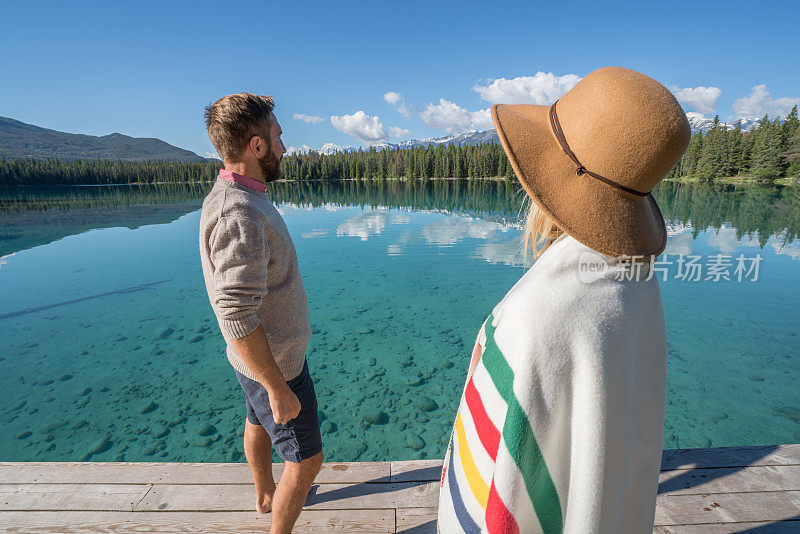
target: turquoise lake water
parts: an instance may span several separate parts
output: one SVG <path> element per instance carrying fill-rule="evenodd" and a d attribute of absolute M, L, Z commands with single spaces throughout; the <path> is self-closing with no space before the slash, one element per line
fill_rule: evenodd
<path fill-rule="evenodd" d="M 225 347 L 203 285 L 198 248 L 199 209 L 210 183 L 184 187 L 116 186 L 0 190 L 0 386 L 3 392 L 0 461 L 243 461 L 242 434 L 245 414 L 244 395 L 225 356 Z M 520 253 L 519 211 L 522 195 L 514 182 L 346 183 L 273 184 L 268 192 L 282 213 L 294 240 L 310 303 L 313 333 L 307 356 L 319 399 L 326 459 L 336 461 L 438 458 L 444 453 L 477 331 L 485 317 L 530 265 Z M 664 183 L 655 194 L 672 229 L 667 254 L 696 255 L 704 266 L 718 253 L 732 257 L 731 280 L 679 280 L 676 266 L 667 267 L 668 280 L 661 282 L 668 331 L 669 361 L 665 448 L 800 443 L 800 340 L 798 329 L 800 286 L 800 192 L 790 187 L 683 185 Z M 734 270 L 739 253 L 746 259 L 761 256 L 757 271 L 736 282 Z"/>

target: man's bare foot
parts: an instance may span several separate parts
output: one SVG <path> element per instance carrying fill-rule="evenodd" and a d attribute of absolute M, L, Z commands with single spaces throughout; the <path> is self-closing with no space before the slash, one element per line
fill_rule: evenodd
<path fill-rule="evenodd" d="M 256 509 L 259 513 L 263 514 L 271 512 L 271 507 L 272 499 L 273 495 L 265 495 L 257 500 L 256 505 Z"/>
<path fill-rule="evenodd" d="M 256 508 L 257 512 L 263 514 L 271 512 L 271 506 L 273 497 L 276 490 L 276 485 L 273 481 L 266 490 L 260 489 L 257 491 Z M 260 495 L 259 492 L 264 492 Z"/>

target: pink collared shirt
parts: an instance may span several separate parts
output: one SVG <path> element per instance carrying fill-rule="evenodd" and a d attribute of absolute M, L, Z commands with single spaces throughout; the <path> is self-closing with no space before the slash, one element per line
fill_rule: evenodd
<path fill-rule="evenodd" d="M 223 169 L 219 170 L 219 177 L 239 184 L 262 192 L 266 192 L 266 184 L 246 176 L 238 174 L 234 172 Z"/>

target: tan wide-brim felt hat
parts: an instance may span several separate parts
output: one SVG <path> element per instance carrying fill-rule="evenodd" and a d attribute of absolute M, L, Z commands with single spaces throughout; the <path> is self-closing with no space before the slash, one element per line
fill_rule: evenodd
<path fill-rule="evenodd" d="M 639 72 L 621 67 L 603 67 L 590 73 L 552 105 L 495 104 L 490 109 L 500 141 L 520 182 L 533 201 L 563 230 L 580 242 L 599 253 L 611 256 L 658 255 L 665 249 L 667 239 L 666 226 L 660 210 L 650 191 L 670 172 L 688 147 L 691 131 L 685 113 L 671 92 L 655 80 Z M 555 127 L 551 121 L 551 107 L 555 107 Z M 558 140 L 559 125 L 563 143 Z"/>

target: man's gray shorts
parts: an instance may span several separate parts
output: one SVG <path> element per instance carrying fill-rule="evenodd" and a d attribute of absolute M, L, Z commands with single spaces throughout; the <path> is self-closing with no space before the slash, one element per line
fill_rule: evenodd
<path fill-rule="evenodd" d="M 277 424 L 273 418 L 267 392 L 262 384 L 249 378 L 234 370 L 245 394 L 246 401 L 247 419 L 253 424 L 261 424 L 270 436 L 274 448 L 284 461 L 299 462 L 315 455 L 322 450 L 320 427 L 318 417 L 318 405 L 313 383 L 306 362 L 300 374 L 286 383 L 295 394 L 300 402 L 301 408 L 299 415 L 285 424 Z"/>

